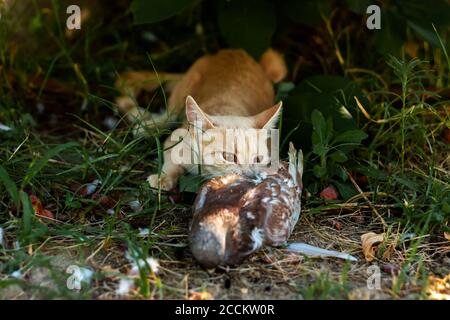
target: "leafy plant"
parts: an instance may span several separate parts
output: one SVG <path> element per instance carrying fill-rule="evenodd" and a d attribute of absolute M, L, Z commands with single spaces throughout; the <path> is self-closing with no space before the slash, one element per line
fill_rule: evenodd
<path fill-rule="evenodd" d="M 287 0 L 280 3 L 273 0 L 219 0 L 210 2 L 198 0 L 169 0 L 165 1 L 151 0 L 133 0 L 131 7 L 136 24 L 156 23 L 187 12 L 187 8 L 205 7 L 211 5 L 215 7 L 217 16 L 213 19 L 227 45 L 231 47 L 243 48 L 257 58 L 272 42 L 272 38 L 278 26 L 285 24 L 286 19 L 292 23 L 302 24 L 311 27 L 332 17 L 331 0 L 307 0 L 303 1 Z M 354 13 L 365 16 L 367 7 L 372 4 L 378 4 L 382 10 L 381 15 L 381 29 L 372 31 L 377 51 L 384 54 L 400 55 L 400 50 L 406 41 L 408 32 L 412 32 L 435 47 L 440 47 L 438 34 L 433 30 L 433 23 L 440 31 L 450 24 L 450 7 L 445 0 L 435 0 L 432 5 L 424 1 L 418 0 L 369 1 L 364 0 L 346 0 L 344 6 Z"/>
<path fill-rule="evenodd" d="M 320 179 L 324 183 L 330 181 L 335 177 L 339 177 L 344 183 L 347 179 L 347 173 L 341 165 L 349 160 L 349 153 L 354 149 L 361 144 L 361 141 L 367 138 L 367 134 L 358 129 L 350 130 L 337 134 L 333 129 L 333 119 L 329 116 L 326 120 L 321 112 L 315 109 L 311 115 L 311 121 L 313 126 L 312 139 L 312 153 L 315 157 L 313 159 L 318 159 L 317 163 L 313 166 L 313 172 L 315 177 Z M 343 186 L 338 183 L 338 188 L 342 190 Z M 348 192 L 343 193 L 348 194 Z"/>
<path fill-rule="evenodd" d="M 445 0 L 437 0 L 432 2 L 431 6 L 429 2 L 418 0 L 406 0 L 380 1 L 376 2 L 363 0 L 346 0 L 348 6 L 350 10 L 358 14 L 364 14 L 367 7 L 372 4 L 377 4 L 382 8 L 381 17 L 381 30 L 376 31 L 375 38 L 376 48 L 379 52 L 396 55 L 400 55 L 400 50 L 407 39 L 407 32 L 412 31 L 422 39 L 428 42 L 435 47 L 439 47 L 439 37 L 433 29 L 433 24 L 443 29 L 450 23 L 450 7 Z"/>
<path fill-rule="evenodd" d="M 286 102 L 286 107 L 284 111 L 284 130 L 283 135 L 287 135 L 289 129 L 298 126 L 296 132 L 292 133 L 292 141 L 306 151 L 312 147 L 311 143 L 310 134 L 312 130 L 311 115 L 315 108 L 322 113 L 325 118 L 331 117 L 333 124 L 333 130 L 337 133 L 342 133 L 349 130 L 357 130 L 365 121 L 360 115 L 354 99 L 355 96 L 364 103 L 367 101 L 358 84 L 345 77 L 326 75 L 316 75 L 318 76 L 309 77 L 300 82 L 295 89 L 290 92 Z"/>
<path fill-rule="evenodd" d="M 193 4 L 196 1 L 182 0 L 166 0 L 164 1 L 133 1 L 131 5 L 131 11 L 133 12 L 135 25 L 136 24 L 155 23 L 169 18 L 181 12 L 189 6 Z"/>

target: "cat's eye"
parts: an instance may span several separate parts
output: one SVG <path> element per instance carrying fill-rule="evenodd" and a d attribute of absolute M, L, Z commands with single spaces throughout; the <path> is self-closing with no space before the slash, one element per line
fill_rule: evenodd
<path fill-rule="evenodd" d="M 237 158 L 236 154 L 225 152 L 223 152 L 222 155 L 225 161 L 230 162 L 232 162 L 237 163 Z"/>
<path fill-rule="evenodd" d="M 253 163 L 253 164 L 256 163 L 262 163 L 263 159 L 263 156 L 256 156 L 255 158 L 254 156 Z"/>

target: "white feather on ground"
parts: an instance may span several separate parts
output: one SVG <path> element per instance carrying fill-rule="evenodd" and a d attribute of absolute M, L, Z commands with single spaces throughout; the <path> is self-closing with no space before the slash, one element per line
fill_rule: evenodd
<path fill-rule="evenodd" d="M 93 182 L 86 185 L 86 195 L 90 195 L 94 193 L 96 190 L 99 184 L 101 184 L 101 181 L 97 179 L 96 178 Z"/>
<path fill-rule="evenodd" d="M 16 279 L 22 279 L 22 275 L 23 276 L 20 270 L 17 270 L 13 272 L 9 275 L 12 277 Z"/>
<path fill-rule="evenodd" d="M 116 290 L 116 294 L 121 295 L 128 295 L 130 291 L 134 288 L 134 279 L 133 279 L 126 277 L 121 279 L 120 280 L 119 284 Z"/>
<path fill-rule="evenodd" d="M 3 228 L 0 227 L 0 246 L 4 246 L 5 245 L 4 242 L 4 233 Z"/>
<path fill-rule="evenodd" d="M 94 271 L 88 268 L 82 267 L 80 267 L 79 270 L 80 271 L 79 276 L 80 278 L 78 279 L 82 282 L 86 282 L 84 283 L 90 284 L 91 281 L 94 274 Z"/>
<path fill-rule="evenodd" d="M 126 251 L 126 257 L 131 263 L 131 268 L 126 275 L 122 276 L 115 291 L 117 295 L 128 295 L 135 287 L 135 280 L 139 275 L 139 270 L 147 266 L 153 273 L 158 274 L 160 266 L 158 260 L 152 257 L 149 257 L 144 260 L 143 258 L 137 257 L 137 252 L 131 251 Z"/>
<path fill-rule="evenodd" d="M 357 258 L 347 253 L 324 249 L 317 247 L 304 243 L 299 243 L 295 242 L 291 243 L 287 246 L 287 250 L 290 251 L 300 253 L 308 256 L 321 257 L 334 257 L 350 261 L 358 261 Z"/>
<path fill-rule="evenodd" d="M 12 130 L 11 128 L 1 123 L 0 124 L 0 131 L 8 131 Z"/>

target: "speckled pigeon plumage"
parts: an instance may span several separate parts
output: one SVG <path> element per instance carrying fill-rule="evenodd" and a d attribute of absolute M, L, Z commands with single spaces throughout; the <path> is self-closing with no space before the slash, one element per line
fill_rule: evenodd
<path fill-rule="evenodd" d="M 234 265 L 238 264 L 252 253 L 256 251 L 265 245 L 278 246 L 285 244 L 298 220 L 301 208 L 300 196 L 302 191 L 303 160 L 301 150 L 299 154 L 290 143 L 289 162 L 281 162 L 277 172 L 272 174 L 261 172 L 253 176 L 247 176 L 231 174 L 214 178 L 203 185 L 198 194 L 193 209 L 194 213 L 189 236 L 191 250 L 195 258 L 206 267 L 214 267 L 220 265 Z"/>

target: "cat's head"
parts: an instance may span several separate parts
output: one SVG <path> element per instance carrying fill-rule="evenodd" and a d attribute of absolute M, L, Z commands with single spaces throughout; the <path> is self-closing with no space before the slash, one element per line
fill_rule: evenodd
<path fill-rule="evenodd" d="M 278 162 L 278 148 L 275 148 L 277 155 L 271 153 L 275 150 L 271 147 L 272 139 L 278 140 L 278 134 L 274 138 L 274 133 L 279 133 L 276 129 L 282 106 L 282 101 L 260 113 L 252 116 L 243 116 L 209 115 L 205 113 L 192 97 L 188 96 L 186 100 L 186 116 L 191 128 L 191 134 L 193 138 L 191 142 L 195 149 L 195 154 L 200 154 L 202 169 L 206 173 L 217 175 L 229 173 L 248 174 L 262 171 L 271 164 L 275 157 Z"/>

